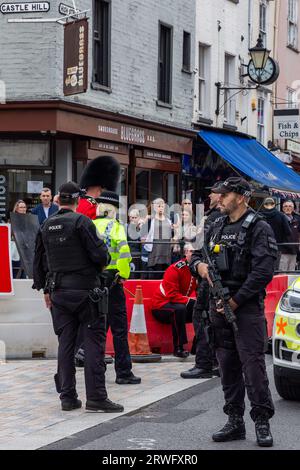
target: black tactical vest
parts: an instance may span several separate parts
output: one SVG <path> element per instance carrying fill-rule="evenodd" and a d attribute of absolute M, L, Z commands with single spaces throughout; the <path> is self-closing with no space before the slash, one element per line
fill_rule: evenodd
<path fill-rule="evenodd" d="M 81 214 L 71 212 L 67 212 L 62 214 L 57 214 L 52 216 L 46 220 L 42 227 L 42 237 L 45 248 L 49 270 L 52 273 L 58 272 L 61 273 L 67 273 L 84 270 L 85 269 L 91 267 L 91 261 L 88 256 L 86 250 L 83 246 L 76 228 L 77 222 L 82 216 Z"/>
<path fill-rule="evenodd" d="M 225 246 L 227 251 L 228 264 L 228 268 L 227 272 L 220 273 L 223 279 L 228 285 L 236 283 L 237 286 L 245 281 L 250 270 L 251 262 L 251 237 L 252 231 L 257 221 L 262 219 L 260 216 L 250 209 L 247 211 L 246 216 L 234 224 L 227 224 L 228 218 L 224 217 L 218 221 L 213 231 L 211 239 L 216 244 L 220 244 Z"/>

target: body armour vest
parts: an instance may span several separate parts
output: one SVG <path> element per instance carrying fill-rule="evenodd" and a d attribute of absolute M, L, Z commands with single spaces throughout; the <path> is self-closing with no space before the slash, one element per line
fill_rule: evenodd
<path fill-rule="evenodd" d="M 214 255 L 218 266 L 222 265 L 220 272 L 222 279 L 225 284 L 229 285 L 234 282 L 242 284 L 246 279 L 250 269 L 250 246 L 252 229 L 259 218 L 254 217 L 254 212 L 249 209 L 243 217 L 234 223 L 228 223 L 228 217 L 223 217 L 213 230 L 210 240 L 215 244 L 221 245 L 220 254 Z M 222 258 L 221 262 L 219 263 L 218 257 Z M 246 222 L 250 219 L 249 223 Z"/>
<path fill-rule="evenodd" d="M 78 271 L 91 267 L 91 262 L 82 244 L 76 229 L 77 222 L 83 215 L 72 212 L 66 212 L 68 213 L 54 215 L 45 222 L 42 228 L 42 237 L 45 248 L 49 270 L 52 274 L 53 272 L 68 273 Z"/>

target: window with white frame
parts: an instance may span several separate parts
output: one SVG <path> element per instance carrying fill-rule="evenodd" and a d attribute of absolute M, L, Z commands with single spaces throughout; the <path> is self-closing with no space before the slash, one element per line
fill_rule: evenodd
<path fill-rule="evenodd" d="M 298 0 L 288 0 L 288 45 L 296 49 L 298 49 Z"/>
<path fill-rule="evenodd" d="M 265 0 L 261 0 L 259 8 L 259 33 L 263 41 L 264 48 L 265 46 L 266 48 L 267 34 L 267 23 L 266 19 L 267 15 L 267 6 Z"/>
<path fill-rule="evenodd" d="M 265 136 L 265 102 L 263 98 L 258 98 L 258 102 L 257 111 L 258 112 L 257 119 L 257 139 L 260 143 L 264 144 Z"/>
<path fill-rule="evenodd" d="M 232 92 L 229 90 L 224 90 L 224 122 L 231 125 L 235 125 L 235 121 L 236 101 L 235 97 L 231 96 Z M 234 85 L 235 58 L 234 56 L 225 53 L 224 74 L 224 83 L 225 87 L 229 87 Z"/>
<path fill-rule="evenodd" d="M 205 116 L 209 116 L 209 77 L 210 55 L 210 47 L 206 45 L 199 44 L 198 55 L 198 67 L 199 71 L 198 88 L 198 110 L 200 115 Z"/>
<path fill-rule="evenodd" d="M 297 108 L 297 95 L 296 90 L 295 90 L 291 88 L 287 88 L 287 108 Z"/>

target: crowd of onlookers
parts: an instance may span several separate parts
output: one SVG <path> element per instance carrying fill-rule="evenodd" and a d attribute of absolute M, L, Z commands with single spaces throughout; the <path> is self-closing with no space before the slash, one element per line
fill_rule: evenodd
<path fill-rule="evenodd" d="M 130 208 L 129 213 L 127 227 L 128 240 L 132 256 L 131 271 L 131 278 L 154 279 L 160 279 L 168 266 L 183 257 L 183 248 L 186 243 L 193 243 L 195 247 L 201 243 L 205 216 L 196 223 L 195 212 L 191 200 L 183 199 L 181 205 L 177 205 L 177 210 L 170 211 L 168 206 L 162 198 L 156 198 L 149 206 L 147 213 L 137 208 Z M 289 199 L 283 201 L 281 210 L 276 208 L 276 200 L 268 196 L 263 202 L 262 208 L 258 211 L 262 214 L 273 229 L 279 251 L 277 265 L 278 271 L 294 271 L 300 264 L 299 242 L 300 238 L 300 215 L 295 210 L 295 203 Z M 28 211 L 26 203 L 22 200 L 18 200 L 14 205 L 13 212 L 23 214 L 29 212 L 36 215 L 40 224 L 58 210 L 56 194 L 53 199 L 50 188 L 43 188 L 40 195 L 41 203 Z M 13 236 L 12 238 L 11 252 L 13 267 L 14 277 L 20 276 L 21 261 Z M 20 277 L 24 277 L 23 272 Z"/>

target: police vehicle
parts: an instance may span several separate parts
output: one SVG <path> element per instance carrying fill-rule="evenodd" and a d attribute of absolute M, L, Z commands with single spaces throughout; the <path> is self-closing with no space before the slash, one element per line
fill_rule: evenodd
<path fill-rule="evenodd" d="M 274 375 L 275 384 L 277 391 L 282 398 L 289 400 L 300 400 L 300 276 L 292 284 L 283 294 L 276 309 L 273 326 L 273 353 Z"/>

